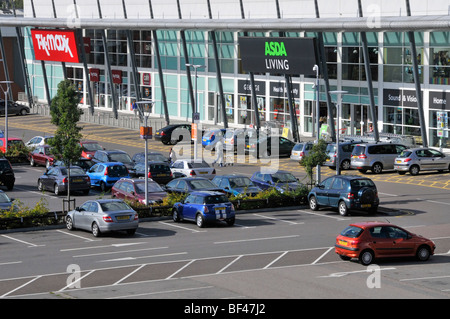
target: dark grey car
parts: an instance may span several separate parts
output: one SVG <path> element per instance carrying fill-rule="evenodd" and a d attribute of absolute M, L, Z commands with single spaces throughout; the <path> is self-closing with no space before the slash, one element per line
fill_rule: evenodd
<path fill-rule="evenodd" d="M 38 187 L 39 191 L 49 190 L 55 193 L 55 195 L 59 195 L 67 192 L 68 182 L 68 172 L 66 167 L 52 167 L 38 179 Z M 88 195 L 91 187 L 90 179 L 83 169 L 77 166 L 70 166 L 70 191 L 81 191 L 84 195 Z"/>
<path fill-rule="evenodd" d="M 339 154 L 340 168 L 346 170 L 350 169 L 351 161 L 351 155 L 354 148 L 358 143 L 354 142 L 339 142 Z M 328 144 L 325 152 L 327 156 L 326 160 L 323 165 L 331 168 L 332 169 L 336 169 L 337 151 L 336 142 Z"/>

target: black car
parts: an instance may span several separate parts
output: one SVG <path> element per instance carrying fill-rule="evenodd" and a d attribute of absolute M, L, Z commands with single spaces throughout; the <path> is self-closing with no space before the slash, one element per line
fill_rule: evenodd
<path fill-rule="evenodd" d="M 79 160 L 72 162 L 72 165 L 81 167 L 85 172 L 89 170 L 95 163 L 92 160 L 81 157 Z M 66 166 L 64 162 L 60 160 L 56 160 L 51 167 L 62 166 Z"/>
<path fill-rule="evenodd" d="M 134 176 L 134 163 L 130 156 L 125 151 L 119 150 L 97 150 L 94 154 L 92 161 L 95 163 L 119 162 L 125 165 L 129 172 L 130 176 Z"/>
<path fill-rule="evenodd" d="M 148 152 L 148 161 L 155 161 L 170 162 L 169 158 L 158 152 Z M 133 155 L 132 159 L 134 163 L 144 162 L 145 164 L 145 152 L 141 152 Z"/>
<path fill-rule="evenodd" d="M 376 213 L 379 205 L 379 199 L 376 185 L 371 179 L 355 175 L 339 175 L 327 178 L 322 182 L 314 187 L 308 194 L 308 199 L 309 205 L 312 210 L 317 210 L 321 207 L 333 207 L 338 209 L 340 215 L 345 216 L 349 213 L 350 210 L 367 210 L 371 213 Z"/>
<path fill-rule="evenodd" d="M 173 179 L 173 175 L 171 171 L 170 166 L 168 162 L 156 161 L 148 161 L 148 177 L 160 184 L 165 184 Z M 140 162 L 135 165 L 133 169 L 136 177 L 145 176 L 145 162 Z"/>
<path fill-rule="evenodd" d="M 191 139 L 191 124 L 171 124 L 160 129 L 155 132 L 154 136 L 156 140 L 160 140 L 164 144 L 175 144 L 181 141 L 186 138 Z"/>
<path fill-rule="evenodd" d="M 9 161 L 5 158 L 0 158 L 0 184 L 6 186 L 7 190 L 12 190 L 14 186 L 15 180 L 15 175 L 12 167 Z"/>
<path fill-rule="evenodd" d="M 266 158 L 278 153 L 279 156 L 290 156 L 295 144 L 294 142 L 280 136 L 272 136 L 262 135 L 258 138 L 250 139 L 246 140 L 246 148 L 249 153 L 253 156 L 258 158 L 261 157 Z M 273 141 L 279 145 L 271 145 Z M 277 146 L 278 150 L 275 149 L 275 146 Z"/>
<path fill-rule="evenodd" d="M 8 115 L 26 115 L 30 113 L 30 109 L 28 106 L 19 104 L 13 101 L 8 101 Z M 5 100 L 1 99 L 0 100 L 0 115 L 5 115 Z"/>
<path fill-rule="evenodd" d="M 224 193 L 223 190 L 216 185 L 212 183 L 209 179 L 201 177 L 183 177 L 181 178 L 176 178 L 169 182 L 166 186 L 166 191 L 170 193 L 189 193 L 195 191 L 216 191 Z"/>

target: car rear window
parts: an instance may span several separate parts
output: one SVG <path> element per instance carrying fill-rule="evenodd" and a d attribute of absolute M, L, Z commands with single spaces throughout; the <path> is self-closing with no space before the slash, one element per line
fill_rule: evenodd
<path fill-rule="evenodd" d="M 161 172 L 163 173 L 170 172 L 170 168 L 169 165 L 161 164 L 151 164 L 150 166 L 150 170 L 153 172 Z"/>
<path fill-rule="evenodd" d="M 126 176 L 128 175 L 128 171 L 126 167 L 123 165 L 115 165 L 113 166 L 109 166 L 108 169 L 108 176 L 113 177 L 119 177 Z"/>
<path fill-rule="evenodd" d="M 193 189 L 199 189 L 212 188 L 217 187 L 209 180 L 204 180 L 198 179 L 200 180 L 192 180 L 190 183 Z"/>
<path fill-rule="evenodd" d="M 298 151 L 303 149 L 303 144 L 296 144 L 293 148 L 292 150 L 294 151 Z"/>
<path fill-rule="evenodd" d="M 398 156 L 401 158 L 406 158 L 410 156 L 412 152 L 410 151 L 402 151 L 402 153 Z"/>
<path fill-rule="evenodd" d="M 361 145 L 357 145 L 357 147 L 356 145 L 352 152 L 352 155 L 356 155 L 357 156 L 365 154 L 366 147 Z"/>
<path fill-rule="evenodd" d="M 350 181 L 351 186 L 356 188 L 357 187 L 361 187 L 368 186 L 372 187 L 375 186 L 374 182 L 372 180 L 368 179 L 355 179 Z"/>
<path fill-rule="evenodd" d="M 346 237 L 353 238 L 358 238 L 361 234 L 363 231 L 363 229 L 359 227 L 353 226 L 348 226 L 348 227 L 344 229 L 341 233 L 341 235 Z"/>
<path fill-rule="evenodd" d="M 211 196 L 206 196 L 205 199 L 205 204 L 209 204 L 224 203 L 229 202 L 227 196 L 223 195 L 213 195 Z"/>
<path fill-rule="evenodd" d="M 209 168 L 209 165 L 204 161 L 202 162 L 196 162 L 188 163 L 188 168 Z"/>

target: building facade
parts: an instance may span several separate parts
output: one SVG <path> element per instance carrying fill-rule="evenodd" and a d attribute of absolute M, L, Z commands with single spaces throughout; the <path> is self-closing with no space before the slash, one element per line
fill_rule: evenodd
<path fill-rule="evenodd" d="M 270 123 L 291 128 L 294 114 L 300 135 L 314 136 L 316 100 L 315 78 L 307 75 L 291 76 L 293 103 L 289 103 L 285 77 L 274 74 L 253 74 L 256 99 L 252 99 L 250 75 L 242 66 L 238 39 L 243 36 L 260 37 L 319 37 L 319 32 L 256 32 L 193 30 L 176 31 L 172 30 L 108 30 L 82 29 L 83 44 L 87 68 L 81 63 L 45 62 L 45 74 L 42 63 L 36 60 L 30 28 L 24 28 L 24 42 L 31 90 L 41 103 L 45 103 L 56 94 L 58 83 L 66 77 L 73 81 L 80 93 L 82 107 L 88 108 L 93 100 L 95 110 L 117 110 L 118 115 L 133 112 L 133 103 L 137 98 L 153 100 L 152 116 L 164 118 L 166 110 L 170 119 L 190 122 L 193 116 L 192 99 L 192 85 L 196 87 L 194 101 L 202 123 L 219 126 L 224 124 L 224 116 L 229 127 L 247 127 L 255 125 L 257 107 L 261 124 Z M 429 146 L 450 148 L 448 117 L 450 110 L 450 87 L 450 31 L 414 31 L 416 56 L 413 56 L 408 32 L 366 32 L 376 117 L 372 120 L 370 110 L 370 93 L 368 88 L 363 54 L 364 46 L 360 32 L 322 32 L 330 90 L 344 90 L 340 120 L 340 134 L 362 135 L 373 130 L 373 122 L 377 121 L 378 132 L 416 136 L 420 143 L 421 129 L 413 67 L 417 61 L 423 103 L 424 119 Z M 353 18 L 358 16 L 358 1 L 337 0 L 209 0 L 210 11 L 206 0 L 164 0 L 143 1 L 139 0 L 87 1 L 59 0 L 25 1 L 24 17 L 49 18 L 66 18 L 75 25 L 84 18 L 115 19 L 166 19 L 172 21 L 178 19 L 220 19 L 311 18 Z M 408 15 L 406 0 L 362 0 L 362 10 L 368 22 L 376 25 L 379 16 L 395 17 Z M 410 0 L 411 16 L 447 15 L 450 9 L 450 0 Z M 324 79 L 320 78 L 320 121 L 336 120 L 336 113 L 329 114 Z M 198 78 L 194 79 L 194 70 L 185 64 L 198 65 Z"/>

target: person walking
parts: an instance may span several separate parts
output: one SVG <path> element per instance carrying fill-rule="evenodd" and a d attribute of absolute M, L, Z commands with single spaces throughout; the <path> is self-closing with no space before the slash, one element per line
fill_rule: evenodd
<path fill-rule="evenodd" d="M 215 146 L 216 158 L 214 162 L 213 161 L 213 166 L 216 162 L 221 168 L 223 165 L 223 139 L 221 138 L 220 137 Z"/>
<path fill-rule="evenodd" d="M 169 160 L 171 165 L 176 159 L 175 157 L 175 153 L 172 147 L 169 152 Z"/>

